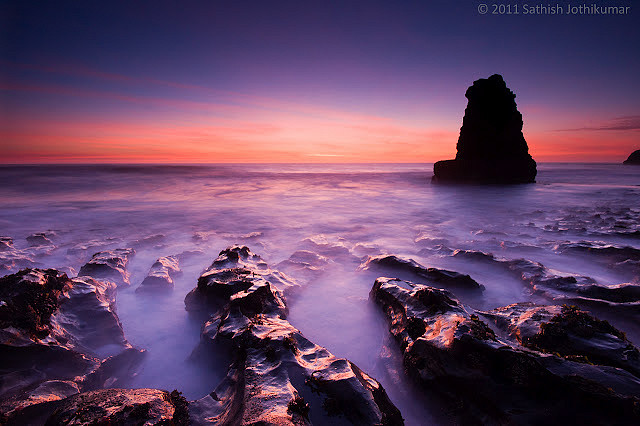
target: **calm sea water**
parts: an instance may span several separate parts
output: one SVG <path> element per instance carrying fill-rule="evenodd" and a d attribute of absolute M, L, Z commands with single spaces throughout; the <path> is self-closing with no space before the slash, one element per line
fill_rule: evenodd
<path fill-rule="evenodd" d="M 565 241 L 600 241 L 640 249 L 640 167 L 605 164 L 540 164 L 537 184 L 514 186 L 447 186 L 431 184 L 431 164 L 247 165 L 155 166 L 24 166 L 0 167 L 0 235 L 14 238 L 16 248 L 40 267 L 67 267 L 72 275 L 95 252 L 108 248 L 133 247 L 138 251 L 130 264 L 132 287 L 118 291 L 118 313 L 128 340 L 149 352 L 142 370 L 132 387 L 180 388 L 191 400 L 212 392 L 224 373 L 225 364 L 202 365 L 187 361 L 199 338 L 200 322 L 187 316 L 182 298 L 194 287 L 198 276 L 226 245 L 244 243 L 274 266 L 301 248 L 320 251 L 331 261 L 318 277 L 298 277 L 303 288 L 290 302 L 290 321 L 310 339 L 336 354 L 350 359 L 382 382 L 410 425 L 429 417 L 434 410 L 419 402 L 416 393 L 401 375 L 389 373 L 388 362 L 381 362 L 380 352 L 388 333 L 380 312 L 366 300 L 376 275 L 357 271 L 359 257 L 385 253 L 410 257 L 423 264 L 468 273 L 487 288 L 482 298 L 464 301 L 481 310 L 532 299 L 529 289 L 514 277 L 490 268 L 481 268 L 442 253 L 443 248 L 483 250 L 507 258 L 525 258 L 539 261 L 561 274 L 588 275 L 603 284 L 617 284 L 635 279 L 603 265 L 558 253 L 554 246 Z M 135 290 L 157 257 L 194 251 L 182 264 L 183 273 L 171 295 L 136 295 Z M 50 232 L 54 246 L 29 250 L 25 237 L 35 232 Z M 635 323 L 610 313 L 607 318 L 627 332 L 638 345 L 640 333 Z M 5 260 L 3 274 L 18 269 Z"/>

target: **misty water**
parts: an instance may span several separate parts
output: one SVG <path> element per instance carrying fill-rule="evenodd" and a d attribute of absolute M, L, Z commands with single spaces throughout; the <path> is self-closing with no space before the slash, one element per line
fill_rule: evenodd
<path fill-rule="evenodd" d="M 137 250 L 129 265 L 131 287 L 118 289 L 117 310 L 127 338 L 133 345 L 147 350 L 145 361 L 131 386 L 181 390 L 189 400 L 211 393 L 226 372 L 226 365 L 214 355 L 206 365 L 188 360 L 198 342 L 202 318 L 191 318 L 184 308 L 184 296 L 195 286 L 198 276 L 226 246 L 244 243 L 274 267 L 299 250 L 309 250 L 329 259 L 321 273 L 293 275 L 302 287 L 289 300 L 289 321 L 310 340 L 329 349 L 334 355 L 348 358 L 382 383 L 410 425 L 437 419 L 437 407 L 430 407 L 403 375 L 398 352 L 380 354 L 389 334 L 381 310 L 367 300 L 377 273 L 357 270 L 367 255 L 393 254 L 414 259 L 420 264 L 467 273 L 487 288 L 481 297 L 456 296 L 474 309 L 488 309 L 528 300 L 544 303 L 553 303 L 534 295 L 522 281 L 499 269 L 480 265 L 449 255 L 455 249 L 479 250 L 509 259 L 524 258 L 540 262 L 559 274 L 586 275 L 607 286 L 639 279 L 591 259 L 560 253 L 556 247 L 561 242 L 598 241 L 640 249 L 640 167 L 605 164 L 540 164 L 536 184 L 512 186 L 455 186 L 430 184 L 432 165 L 425 164 L 271 165 L 132 166 L 20 166 L 0 168 L 0 236 L 13 237 L 16 249 L 24 249 L 36 266 L 60 268 L 72 276 L 96 251 L 129 246 Z M 139 294 L 134 292 L 157 257 L 182 253 L 181 275 L 175 279 L 175 290 L 168 294 Z M 597 313 L 623 330 L 635 344 L 640 344 L 640 331 L 634 321 L 609 311 Z M 30 249 L 25 238 L 35 232 L 51 233 L 52 246 Z M 3 275 L 20 269 L 5 259 Z"/>

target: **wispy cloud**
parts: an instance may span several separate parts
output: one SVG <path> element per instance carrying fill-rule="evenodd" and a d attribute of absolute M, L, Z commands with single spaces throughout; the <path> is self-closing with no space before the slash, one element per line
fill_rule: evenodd
<path fill-rule="evenodd" d="M 82 78 L 100 81 L 116 82 L 122 85 L 120 92 L 113 90 L 89 90 L 66 86 L 29 84 L 13 81 L 0 82 L 0 90 L 28 91 L 45 93 L 120 100 L 126 102 L 143 103 L 188 108 L 196 108 L 209 109 L 223 105 L 228 109 L 238 110 L 242 108 L 258 111 L 279 112 L 343 122 L 356 120 L 360 121 L 379 122 L 389 121 L 389 118 L 377 115 L 365 114 L 347 110 L 297 102 L 271 97 L 218 89 L 191 83 L 178 82 L 148 77 L 144 78 L 104 71 L 81 64 L 69 64 L 45 65 L 15 63 L 0 60 L 0 66 Z M 145 86 L 165 87 L 182 90 L 182 96 L 173 95 L 167 98 L 144 96 L 131 96 L 129 89 L 133 86 Z M 190 100 L 195 95 L 208 100 L 202 102 Z"/>
<path fill-rule="evenodd" d="M 96 84 L 65 79 L 60 83 L 47 79 L 36 82 L 4 79 L 0 84 L 0 90 L 58 97 L 60 105 L 67 105 L 65 97 L 85 98 L 87 102 L 72 102 L 58 114 L 36 108 L 29 114 L 19 111 L 0 120 L 0 143 L 16 160 L 38 156 L 42 158 L 118 158 L 140 161 L 286 161 L 374 161 L 431 161 L 453 155 L 458 128 L 449 129 L 441 123 L 414 122 L 403 118 L 365 113 L 339 105 L 331 106 L 215 89 L 197 85 L 121 75 L 81 66 L 38 66 L 13 65 L 48 74 L 60 74 L 83 79 Z M 167 86 L 175 90 L 161 90 Z M 150 85 L 159 90 L 148 90 Z"/>
<path fill-rule="evenodd" d="M 555 131 L 619 131 L 640 130 L 640 115 L 634 115 L 632 116 L 627 116 L 615 118 L 607 122 L 600 125 L 565 129 L 558 129 Z"/>

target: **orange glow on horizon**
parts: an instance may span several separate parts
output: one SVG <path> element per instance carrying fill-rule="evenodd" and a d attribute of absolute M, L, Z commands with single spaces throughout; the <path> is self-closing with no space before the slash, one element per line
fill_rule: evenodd
<path fill-rule="evenodd" d="M 181 97 L 133 94 L 124 87 L 117 91 L 98 90 L 51 84 L 30 85 L 7 82 L 0 83 L 0 93 L 25 93 L 56 101 L 64 107 L 68 99 L 81 104 L 55 117 L 47 109 L 24 113 L 5 108 L 0 118 L 0 163 L 68 163 L 89 162 L 106 163 L 368 163 L 428 163 L 455 157 L 461 117 L 442 119 L 434 107 L 434 118 L 413 119 L 359 112 L 355 110 L 212 89 L 202 86 L 149 79 L 142 79 L 88 69 L 62 68 L 45 69 L 49 72 L 79 75 L 128 84 L 148 84 L 183 90 Z M 559 117 L 574 123 L 581 123 L 580 116 L 559 113 L 551 108 L 538 105 L 519 106 L 526 116 L 524 131 L 532 156 L 538 161 L 620 162 L 639 146 L 638 129 L 608 130 L 589 128 L 569 130 L 549 130 L 550 126 L 564 126 Z"/>

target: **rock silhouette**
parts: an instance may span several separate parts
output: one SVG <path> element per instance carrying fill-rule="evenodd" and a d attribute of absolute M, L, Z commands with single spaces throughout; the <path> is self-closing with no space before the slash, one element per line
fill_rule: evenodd
<path fill-rule="evenodd" d="M 528 152 L 528 147 L 522 132 L 523 120 L 515 102 L 515 95 L 506 85 L 501 75 L 495 74 L 487 79 L 476 80 L 467 90 L 465 96 L 468 100 L 457 146 L 456 159 L 439 161 L 434 164 L 434 182 L 502 183 L 530 183 L 535 181 L 536 163 Z"/>
<path fill-rule="evenodd" d="M 640 165 L 640 150 L 635 150 L 637 151 L 632 152 L 629 156 L 623 163 L 623 164 L 630 165 Z"/>

